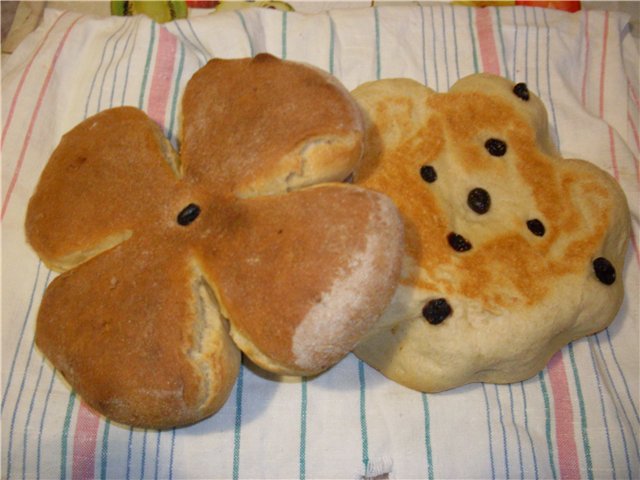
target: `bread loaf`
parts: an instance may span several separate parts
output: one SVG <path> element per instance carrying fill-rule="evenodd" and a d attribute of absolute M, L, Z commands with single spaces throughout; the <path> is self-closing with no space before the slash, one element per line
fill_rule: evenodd
<path fill-rule="evenodd" d="M 46 166 L 27 210 L 26 238 L 47 265 L 62 272 L 46 290 L 38 316 L 35 343 L 89 405 L 114 421 L 145 428 L 167 428 L 199 421 L 222 407 L 234 384 L 243 352 L 260 366 L 276 373 L 310 375 L 326 370 L 349 352 L 392 298 L 398 280 L 403 247 L 403 225 L 394 204 L 382 194 L 340 182 L 354 170 L 362 156 L 363 128 L 361 113 L 347 91 L 333 77 L 310 66 L 260 55 L 252 59 L 212 60 L 192 77 L 183 96 L 181 152 L 175 152 L 157 125 L 142 111 L 128 106 L 106 110 L 83 121 L 64 136 Z"/>
<path fill-rule="evenodd" d="M 393 380 L 420 391 L 435 392 L 474 382 L 508 383 L 526 379 L 542 369 L 553 354 L 569 342 L 607 328 L 619 310 L 623 297 L 623 265 L 630 229 L 630 216 L 624 194 L 612 176 L 587 161 L 562 158 L 551 141 L 544 104 L 523 84 L 485 73 L 462 78 L 447 93 L 438 93 L 409 79 L 386 79 L 362 85 L 352 92 L 365 112 L 367 126 L 365 159 L 355 183 L 387 194 L 397 203 L 406 227 L 406 249 L 400 285 L 389 308 L 356 350 L 358 356 Z"/>

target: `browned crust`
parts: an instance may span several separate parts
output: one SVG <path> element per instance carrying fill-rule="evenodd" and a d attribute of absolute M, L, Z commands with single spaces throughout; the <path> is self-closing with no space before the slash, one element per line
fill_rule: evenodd
<path fill-rule="evenodd" d="M 234 384 L 240 361 L 239 351 L 227 337 L 224 326 L 204 318 L 198 286 L 200 279 L 190 259 L 190 252 L 177 250 L 168 255 L 160 238 L 152 236 L 146 240 L 137 237 L 56 278 L 47 290 L 40 307 L 35 338 L 37 345 L 88 404 L 114 421 L 149 428 L 164 428 L 192 423 L 213 413 L 223 404 Z M 207 354 L 206 365 L 198 364 L 196 354 Z"/>
<path fill-rule="evenodd" d="M 233 211 L 232 228 L 225 229 L 217 238 L 203 243 L 202 262 L 227 316 L 233 320 L 232 332 L 236 340 L 243 342 L 243 350 L 263 367 L 282 373 L 313 374 L 326 369 L 353 348 L 363 332 L 389 301 L 399 277 L 402 239 L 402 225 L 391 202 L 382 196 L 366 190 L 341 184 L 319 186 L 280 196 L 270 196 L 237 201 L 226 212 Z M 324 302 L 334 313 L 325 320 L 332 329 L 341 333 L 331 345 L 321 345 L 312 361 L 304 361 L 294 347 L 296 333 L 315 308 Z M 336 283 L 342 281 L 346 300 L 328 295 Z M 210 244 L 217 244 L 215 251 L 205 247 Z M 369 267 L 366 277 L 361 272 L 364 266 Z M 349 282 L 358 282 L 349 292 Z M 348 317 L 343 317 L 343 310 L 349 312 Z"/>
<path fill-rule="evenodd" d="M 245 196 L 286 191 L 288 185 L 283 181 L 289 176 L 308 177 L 306 184 L 322 181 L 341 181 L 352 172 L 360 158 L 362 149 L 362 124 L 361 113 L 344 88 L 332 77 L 318 69 L 291 62 L 284 63 L 269 54 L 261 54 L 251 59 L 233 60 L 213 59 L 193 76 L 184 92 L 181 155 L 184 171 L 199 182 L 210 182 L 209 188 L 219 191 L 233 191 L 236 195 Z M 328 147 L 327 155 L 321 147 L 312 160 L 305 159 L 305 150 L 319 143 Z"/>
<path fill-rule="evenodd" d="M 354 93 L 367 117 L 367 147 L 362 169 L 355 182 L 391 196 L 403 216 L 406 232 L 407 255 L 399 292 L 372 337 L 358 347 L 357 354 L 395 380 L 423 391 L 437 391 L 476 381 L 504 383 L 521 380 L 540 370 L 553 353 L 570 341 L 601 330 L 610 324 L 623 301 L 622 272 L 630 225 L 629 211 L 621 189 L 610 175 L 590 163 L 560 157 L 551 143 L 544 106 L 533 93 L 527 103 L 513 94 L 513 82 L 491 75 L 474 75 L 462 80 L 447 93 L 437 93 L 414 81 L 403 79 L 382 80 L 359 87 Z M 430 325 L 421 314 L 425 303 L 443 297 L 453 309 L 442 324 Z M 618 272 L 615 285 L 605 285 L 597 279 L 591 262 L 600 255 L 608 259 Z M 481 215 L 471 210 L 466 200 L 470 191 L 477 187 L 487 190 L 491 199 L 490 209 Z M 484 143 L 492 137 L 506 142 L 507 150 L 503 156 L 489 155 Z M 470 251 L 455 251 L 447 239 L 452 232 L 463 236 L 471 245 Z M 435 168 L 437 180 L 429 184 L 419 173 L 423 165 Z M 536 218 L 545 226 L 544 236 L 535 235 L 526 224 Z"/>
<path fill-rule="evenodd" d="M 402 226 L 397 212 L 387 197 L 342 183 L 303 189 L 310 184 L 345 178 L 361 158 L 363 131 L 361 113 L 347 92 L 331 76 L 312 68 L 262 55 L 252 60 L 213 60 L 190 81 L 183 103 L 184 135 L 180 160 L 153 121 L 140 111 L 126 106 L 107 110 L 82 122 L 63 137 L 46 167 L 28 207 L 25 227 L 28 241 L 48 265 L 65 272 L 51 284 L 44 297 L 37 321 L 36 344 L 90 406 L 117 422 L 143 427 L 164 428 L 192 423 L 215 412 L 226 400 L 239 369 L 240 353 L 233 340 L 263 367 L 281 373 L 318 373 L 345 355 L 382 311 L 397 285 L 402 247 Z M 331 315 L 317 315 L 312 323 L 319 333 L 313 343 L 294 340 L 300 329 L 319 300 Z M 327 296 L 340 281 L 370 302 L 346 302 L 342 295 Z M 200 214 L 187 225 L 177 223 L 178 214 L 191 203 L 200 206 Z M 372 263 L 370 279 L 361 274 L 364 261 Z M 245 82 L 247 74 L 255 83 Z M 357 280 L 358 293 L 351 284 Z"/>

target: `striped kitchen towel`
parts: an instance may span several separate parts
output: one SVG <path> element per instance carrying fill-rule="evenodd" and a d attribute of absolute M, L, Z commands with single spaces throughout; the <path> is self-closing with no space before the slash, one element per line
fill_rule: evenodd
<path fill-rule="evenodd" d="M 2 65 L 2 478 L 115 478 L 274 478 L 576 478 L 640 478 L 639 353 L 639 278 L 640 100 L 638 51 L 624 15 L 590 10 L 573 14 L 530 7 L 476 8 L 443 4 L 340 9 L 310 14 L 254 9 L 206 15 L 159 25 L 145 17 L 101 18 L 47 9 L 42 23 Z M 112 106 L 131 105 L 141 108 L 160 124 L 175 146 L 179 144 L 180 98 L 188 78 L 212 57 L 245 57 L 262 52 L 311 63 L 336 75 L 350 89 L 368 80 L 400 76 L 413 78 L 443 92 L 459 78 L 478 71 L 493 72 L 527 84 L 547 105 L 553 138 L 564 156 L 588 159 L 613 174 L 626 192 L 633 215 L 633 232 L 625 269 L 626 297 L 621 311 L 609 330 L 572 343 L 554 356 L 545 370 L 527 381 L 507 385 L 475 384 L 438 394 L 422 394 L 392 383 L 351 355 L 318 378 L 272 380 L 244 364 L 229 400 L 217 415 L 188 428 L 160 431 L 125 428 L 93 414 L 33 345 L 34 323 L 43 292 L 54 276 L 25 243 L 23 228 L 26 205 L 47 160 L 63 133 L 88 116 Z"/>

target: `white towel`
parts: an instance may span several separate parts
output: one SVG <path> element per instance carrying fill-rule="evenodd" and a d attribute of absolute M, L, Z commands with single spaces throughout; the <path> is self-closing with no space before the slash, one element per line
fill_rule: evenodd
<path fill-rule="evenodd" d="M 638 248 L 639 208 L 639 57 L 624 15 L 597 11 L 565 12 L 527 7 L 476 8 L 446 5 L 338 9 L 310 14 L 255 9 L 207 15 L 160 25 L 144 17 L 100 18 L 47 10 L 42 25 L 3 63 L 2 80 L 2 478 L 275 478 L 638 478 L 640 474 Z M 555 355 L 546 369 L 527 381 L 503 386 L 475 384 L 438 394 L 422 394 L 395 384 L 351 355 L 322 376 L 307 380 L 272 381 L 244 366 L 228 401 L 218 414 L 189 428 L 164 431 L 129 429 L 106 421 L 88 409 L 33 346 L 34 322 L 43 293 L 53 275 L 25 243 L 23 228 L 26 206 L 43 168 L 62 134 L 86 117 L 108 107 L 126 104 L 142 108 L 158 121 L 174 144 L 178 143 L 181 94 L 189 77 L 211 57 L 244 57 L 265 51 L 286 59 L 306 61 L 335 74 L 349 89 L 372 79 L 406 76 L 445 92 L 459 77 L 485 70 L 527 83 L 548 108 L 553 137 L 564 156 L 587 159 L 613 174 L 627 194 L 633 217 L 633 236 L 625 270 L 626 296 L 622 309 L 609 330 L 575 342 Z"/>

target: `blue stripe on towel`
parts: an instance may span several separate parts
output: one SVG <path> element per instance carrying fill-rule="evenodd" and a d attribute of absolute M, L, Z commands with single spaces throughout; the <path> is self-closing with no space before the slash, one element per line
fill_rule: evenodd
<path fill-rule="evenodd" d="M 557 475 L 554 457 L 554 450 L 552 437 L 551 420 L 551 411 L 549 395 L 544 376 L 544 370 L 538 373 L 538 377 L 544 404 L 545 418 L 545 432 L 547 443 L 549 462 L 553 479 L 557 479 Z"/>
<path fill-rule="evenodd" d="M 16 346 L 11 363 L 8 379 L 4 389 L 1 404 L 1 410 L 3 413 L 8 391 L 12 383 L 16 361 L 20 351 L 28 319 L 30 315 L 39 278 L 42 262 L 38 261 L 36 273 L 28 303 L 27 310 L 25 314 Z"/>
<path fill-rule="evenodd" d="M 86 99 L 85 108 L 84 118 L 88 117 L 89 106 L 93 92 L 97 91 L 95 87 L 98 75 L 104 63 L 108 48 L 111 42 L 122 29 L 124 32 L 127 22 L 122 22 L 120 28 L 113 32 L 107 40 L 103 49 L 98 66 L 94 74 L 89 90 L 89 94 Z M 112 52 L 114 52 L 121 38 L 119 37 L 113 44 Z M 99 106 L 100 99 L 100 95 L 98 95 L 97 102 Z M 102 86 L 104 86 L 104 78 L 103 76 Z"/>
<path fill-rule="evenodd" d="M 364 362 L 358 358 L 358 371 L 360 398 L 360 421 L 361 429 L 362 451 L 362 461 L 364 468 L 365 476 L 367 471 L 369 462 L 368 440 L 368 436 L 366 416 L 366 394 L 365 371 Z"/>
<path fill-rule="evenodd" d="M 286 60 L 287 56 L 287 12 L 282 10 L 282 31 L 281 38 L 282 36 L 281 45 L 281 58 Z"/>
<path fill-rule="evenodd" d="M 491 478 L 494 479 L 496 478 L 495 465 L 493 449 L 492 429 L 491 422 L 491 415 L 488 397 L 486 389 L 486 385 L 483 383 L 481 384 L 485 403 L 485 410 L 487 423 L 488 439 L 489 452 L 491 471 Z"/>
<path fill-rule="evenodd" d="M 529 427 L 528 416 L 528 411 L 527 398 L 526 393 L 524 387 L 524 382 L 520 382 L 520 386 L 523 404 L 524 426 L 527 436 L 531 446 L 531 451 L 534 468 L 534 478 L 539 478 L 538 464 L 535 446 Z"/>
<path fill-rule="evenodd" d="M 516 421 L 514 405 L 513 388 L 513 384 L 509 384 L 505 387 L 507 387 L 509 395 L 510 408 L 512 424 L 513 430 L 515 431 L 517 448 L 518 454 L 520 478 L 524 480 L 524 473 L 523 458 L 522 447 L 518 425 Z"/>
<path fill-rule="evenodd" d="M 580 425 L 581 425 L 581 429 L 583 445 L 586 461 L 586 469 L 589 480 L 593 480 L 593 467 L 591 457 L 591 449 L 588 436 L 587 421 L 584 401 L 578 369 L 576 364 L 574 351 L 572 342 L 568 346 L 570 362 L 573 372 L 575 383 L 581 420 Z"/>
<path fill-rule="evenodd" d="M 144 109 L 144 100 L 149 73 L 151 61 L 153 50 L 155 44 L 156 26 L 157 25 L 153 20 L 150 24 L 150 36 L 144 70 L 143 78 L 139 95 L 138 106 L 140 109 Z"/>
<path fill-rule="evenodd" d="M 243 386 L 244 366 L 241 363 L 236 383 L 236 394 L 235 403 L 236 409 L 234 429 L 233 469 L 232 478 L 236 480 L 239 478 L 240 447 L 242 420 L 242 406 Z"/>
<path fill-rule="evenodd" d="M 302 480 L 306 479 L 306 450 L 307 418 L 307 378 L 303 376 L 301 383 L 301 392 L 300 437 L 299 467 L 299 478 Z"/>
<path fill-rule="evenodd" d="M 427 467 L 427 477 L 429 480 L 433 480 L 434 478 L 433 458 L 432 453 L 430 415 L 428 402 L 428 398 L 426 393 L 421 393 L 423 408 L 424 416 L 425 438 L 426 459 Z"/>

